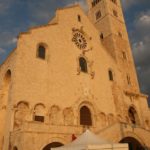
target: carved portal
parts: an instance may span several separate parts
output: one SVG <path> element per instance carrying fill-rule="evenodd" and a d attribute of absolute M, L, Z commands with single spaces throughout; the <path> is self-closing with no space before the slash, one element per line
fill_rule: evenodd
<path fill-rule="evenodd" d="M 67 125 L 74 125 L 74 114 L 72 108 L 65 108 L 64 111 L 63 115 L 64 113 L 64 124 Z"/>

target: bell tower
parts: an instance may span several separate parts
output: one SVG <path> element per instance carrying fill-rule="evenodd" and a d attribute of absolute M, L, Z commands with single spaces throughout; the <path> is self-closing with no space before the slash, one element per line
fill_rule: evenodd
<path fill-rule="evenodd" d="M 112 57 L 115 61 L 121 73 L 122 78 L 124 87 L 123 88 L 131 89 L 135 91 L 139 91 L 139 87 L 136 74 L 135 67 L 131 51 L 130 44 L 128 37 L 128 33 L 127 32 L 123 14 L 120 0 L 87 0 L 88 6 L 89 7 L 88 16 L 91 21 L 95 26 L 98 30 L 100 39 L 105 48 L 109 55 L 113 56 Z"/>

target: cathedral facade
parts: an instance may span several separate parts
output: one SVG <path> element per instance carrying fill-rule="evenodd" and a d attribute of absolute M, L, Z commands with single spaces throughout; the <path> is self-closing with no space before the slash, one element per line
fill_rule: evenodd
<path fill-rule="evenodd" d="M 79 135 L 84 132 L 87 128 L 99 136 L 112 142 L 119 143 L 129 143 L 129 150 L 142 150 L 150 148 L 150 111 L 147 104 L 147 95 L 142 94 L 140 91 L 129 41 L 121 6 L 120 0 L 87 0 L 89 8 L 87 15 L 78 4 L 76 5 L 62 9 L 58 9 L 54 18 L 46 25 L 41 26 L 29 29 L 29 31 L 20 34 L 18 37 L 17 47 L 11 53 L 5 61 L 0 67 L 0 117 L 1 121 L 0 128 L 0 150 L 48 150 L 52 147 L 64 145 L 71 142 L 72 138 Z"/>

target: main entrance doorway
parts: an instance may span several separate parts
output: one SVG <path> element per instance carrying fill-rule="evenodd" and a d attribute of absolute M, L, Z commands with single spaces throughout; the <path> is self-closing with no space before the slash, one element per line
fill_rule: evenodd
<path fill-rule="evenodd" d="M 44 147 L 43 150 L 50 150 L 52 148 L 63 146 L 63 144 L 59 142 L 53 142 L 49 144 Z"/>
<path fill-rule="evenodd" d="M 141 143 L 137 140 L 135 138 L 129 137 L 127 137 L 123 139 L 119 142 L 122 143 L 128 143 L 129 147 L 129 150 L 145 150 Z"/>

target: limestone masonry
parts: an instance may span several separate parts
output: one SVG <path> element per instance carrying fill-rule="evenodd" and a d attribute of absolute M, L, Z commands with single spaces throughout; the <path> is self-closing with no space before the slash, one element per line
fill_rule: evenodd
<path fill-rule="evenodd" d="M 129 150 L 142 150 L 150 148 L 150 111 L 147 104 L 147 95 L 142 94 L 140 91 L 129 41 L 121 6 L 120 0 L 87 0 L 89 8 L 87 15 L 78 4 L 76 5 L 62 9 L 58 9 L 54 18 L 46 25 L 33 28 L 26 32 L 19 35 L 16 49 L 14 49 L 5 61 L 0 67 L 0 150 L 49 150 L 50 148 L 60 146 L 69 143 L 84 132 L 87 128 L 99 136 L 109 141 L 117 143 L 129 143 Z"/>

